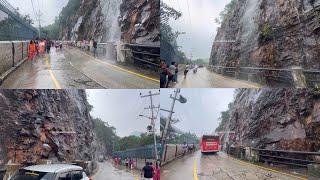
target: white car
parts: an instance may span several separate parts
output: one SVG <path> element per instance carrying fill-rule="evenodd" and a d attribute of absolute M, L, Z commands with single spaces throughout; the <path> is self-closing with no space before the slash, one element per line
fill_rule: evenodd
<path fill-rule="evenodd" d="M 47 165 L 37 165 L 26 167 L 20 170 L 19 173 L 14 176 L 9 180 L 91 180 L 84 172 L 82 167 L 73 165 L 63 164 L 51 164 Z"/>

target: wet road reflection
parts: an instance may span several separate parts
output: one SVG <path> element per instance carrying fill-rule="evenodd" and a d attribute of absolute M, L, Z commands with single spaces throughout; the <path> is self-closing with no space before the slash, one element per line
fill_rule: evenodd
<path fill-rule="evenodd" d="M 197 73 L 193 73 L 193 70 L 190 70 L 187 75 L 187 78 L 184 78 L 183 72 L 180 72 L 178 76 L 178 83 L 174 85 L 173 86 L 177 88 L 258 88 L 261 86 L 260 85 L 253 83 L 248 82 L 234 79 L 227 77 L 211 72 L 205 68 L 199 68 Z"/>
<path fill-rule="evenodd" d="M 62 49 L 62 51 L 52 48 L 51 53 L 38 58 L 33 62 L 27 61 L 7 78 L 0 87 L 7 89 L 67 89 L 71 88 L 86 89 L 117 88 L 159 88 L 159 82 L 155 79 L 136 73 L 120 68 L 113 64 L 94 58 L 75 48 Z"/>
<path fill-rule="evenodd" d="M 221 152 L 214 154 L 202 155 L 199 151 L 194 154 L 178 159 L 171 163 L 162 167 L 161 174 L 162 172 L 162 179 L 167 180 L 183 179 L 184 180 L 249 180 L 259 180 L 263 179 L 266 180 L 270 179 L 275 180 L 291 180 L 300 179 L 297 177 L 283 173 L 278 172 L 270 169 L 264 169 L 260 167 L 241 161 L 228 157 L 225 153 Z"/>
<path fill-rule="evenodd" d="M 99 163 L 99 169 L 97 173 L 92 177 L 93 179 L 94 180 L 104 180 L 108 179 L 113 180 L 113 179 L 118 180 L 140 180 L 139 171 L 133 170 L 128 170 L 124 167 L 120 166 L 118 167 L 114 167 L 112 163 L 108 161 L 101 163 Z"/>

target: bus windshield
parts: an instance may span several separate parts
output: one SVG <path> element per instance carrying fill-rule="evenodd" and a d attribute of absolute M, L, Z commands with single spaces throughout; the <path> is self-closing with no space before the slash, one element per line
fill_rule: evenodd
<path fill-rule="evenodd" d="M 202 138 L 203 142 L 204 141 L 210 142 L 219 141 L 219 136 L 214 136 L 210 135 L 212 136 L 208 135 L 204 135 Z"/>

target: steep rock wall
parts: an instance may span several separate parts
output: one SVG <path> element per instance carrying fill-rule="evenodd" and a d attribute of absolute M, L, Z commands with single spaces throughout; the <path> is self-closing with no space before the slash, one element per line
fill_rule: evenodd
<path fill-rule="evenodd" d="M 120 21 L 122 36 L 121 34 L 121 39 L 129 43 L 147 44 L 151 44 L 160 45 L 160 0 L 123 0 L 123 2 L 120 9 L 121 9 Z"/>
<path fill-rule="evenodd" d="M 94 39 L 100 42 L 115 42 L 119 40 L 128 43 L 151 44 L 156 44 L 160 45 L 160 17 L 159 12 L 160 4 L 160 0 L 86 0 L 82 0 L 79 7 L 73 15 L 69 17 L 71 23 L 64 26 L 60 33 L 61 39 L 77 41 Z"/>
<path fill-rule="evenodd" d="M 40 159 L 50 159 L 56 162 L 79 160 L 93 160 L 95 151 L 92 120 L 89 114 L 89 105 L 86 99 L 85 91 L 81 90 L 0 90 L 0 153 L 0 161 L 2 164 L 8 162 L 9 160 L 21 163 L 26 165 L 35 163 Z"/>
<path fill-rule="evenodd" d="M 236 95 L 230 115 L 230 119 L 225 126 L 225 130 L 235 131 L 237 137 L 236 144 L 238 146 L 250 146 L 271 149 L 281 149 L 305 151 L 318 151 L 320 148 L 320 100 L 319 91 L 318 93 L 310 89 L 241 89 Z"/>
<path fill-rule="evenodd" d="M 254 0 L 237 0 L 236 4 L 234 9 L 222 23 L 221 28 L 219 28 L 216 36 L 215 41 L 223 41 L 227 40 L 236 42 L 230 43 L 214 43 L 212 49 L 210 61 L 214 65 L 228 66 L 259 67 L 288 68 L 295 66 L 299 66 L 308 69 L 320 69 L 320 63 L 319 59 L 320 55 L 320 0 Z"/>

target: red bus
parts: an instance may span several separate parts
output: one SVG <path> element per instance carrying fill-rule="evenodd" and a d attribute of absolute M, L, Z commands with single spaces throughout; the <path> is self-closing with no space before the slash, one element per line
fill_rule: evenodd
<path fill-rule="evenodd" d="M 202 153 L 214 153 L 219 152 L 220 146 L 219 148 L 220 144 L 219 136 L 213 135 L 203 135 L 200 141 L 201 154 Z"/>

